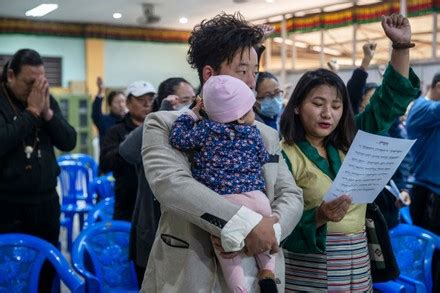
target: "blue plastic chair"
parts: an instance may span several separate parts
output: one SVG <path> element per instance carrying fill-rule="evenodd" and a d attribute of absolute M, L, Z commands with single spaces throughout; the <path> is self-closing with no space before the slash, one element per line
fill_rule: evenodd
<path fill-rule="evenodd" d="M 133 262 L 128 259 L 128 248 L 130 229 L 130 223 L 122 221 L 108 221 L 94 224 L 87 229 L 83 230 L 74 242 L 72 253 L 72 262 L 75 269 L 85 278 L 87 286 L 89 292 L 138 292 L 139 289 L 135 270 Z"/>
<path fill-rule="evenodd" d="M 86 229 L 94 224 L 98 222 L 105 221 L 111 221 L 113 217 L 114 209 L 114 197 L 109 197 L 101 201 L 97 204 L 95 206 L 88 214 L 84 227 L 84 229 Z"/>
<path fill-rule="evenodd" d="M 412 282 L 414 287 L 417 292 L 423 292 L 424 289 L 427 292 L 431 292 L 433 283 L 431 267 L 433 254 L 435 249 L 440 249 L 440 238 L 436 235 L 422 228 L 413 225 L 401 224 L 390 231 L 390 235 L 392 244 L 401 273 L 401 277 L 406 277 L 406 282 L 411 282 L 412 279 L 418 281 L 419 283 Z M 425 288 L 422 288 L 421 284 L 423 284 Z M 410 291 L 406 285 L 407 291 Z"/>
<path fill-rule="evenodd" d="M 75 214 L 78 214 L 80 222 L 80 229 L 83 229 L 85 214 L 88 213 L 94 206 L 94 187 L 92 179 L 90 177 L 89 169 L 81 163 L 76 161 L 70 161 L 66 160 L 58 163 L 61 171 L 59 177 L 58 177 L 61 189 L 62 198 L 61 211 L 65 217 L 61 220 L 61 224 L 67 228 L 67 240 L 69 252 L 71 250 L 73 221 Z"/>
<path fill-rule="evenodd" d="M 98 177 L 98 165 L 91 155 L 84 154 L 80 153 L 76 153 L 74 154 L 68 154 L 62 155 L 57 158 L 57 162 L 68 161 L 74 161 L 82 163 L 85 166 L 91 170 L 91 175 L 92 180 Z"/>
<path fill-rule="evenodd" d="M 0 292 L 38 292 L 38 286 L 39 276 L 43 263 L 47 260 L 52 264 L 60 278 L 72 292 L 85 292 L 85 284 L 71 268 L 60 251 L 51 244 L 39 238 L 32 236 L 18 233 L 16 234 L 0 234 Z"/>
<path fill-rule="evenodd" d="M 94 184 L 94 188 L 98 198 L 100 200 L 111 197 L 115 196 L 114 192 L 115 180 L 112 175 L 104 175 L 106 176 L 101 176 L 95 179 Z"/>
<path fill-rule="evenodd" d="M 401 219 L 404 223 L 408 224 L 413 225 L 413 224 L 410 212 L 410 208 L 407 206 L 400 208 L 400 211 Z"/>

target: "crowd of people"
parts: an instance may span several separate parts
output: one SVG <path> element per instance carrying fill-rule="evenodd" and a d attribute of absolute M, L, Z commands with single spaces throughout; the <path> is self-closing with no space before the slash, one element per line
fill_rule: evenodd
<path fill-rule="evenodd" d="M 398 224 L 398 207 L 409 202 L 414 223 L 440 235 L 440 176 L 436 169 L 440 162 L 440 156 L 436 143 L 440 138 L 440 74 L 435 75 L 429 93 L 420 97 L 420 81 L 410 67 L 411 29 L 408 19 L 400 15 L 382 16 L 382 26 L 385 34 L 393 44 L 389 63 L 380 84 L 367 83 L 367 71 L 377 45 L 369 42 L 363 46 L 364 58 L 346 85 L 334 70 L 318 69 L 304 73 L 288 98 L 276 77 L 271 72 L 259 72 L 259 57 L 264 50 L 263 41 L 270 30 L 249 24 L 241 16 L 222 13 L 197 25 L 189 37 L 188 63 L 197 71 L 200 85 L 197 95 L 192 84 L 180 77 L 167 78 L 157 89 L 147 81 L 133 81 L 124 92 L 106 92 L 102 78 L 97 79 L 98 93 L 93 103 L 92 118 L 99 132 L 100 146 L 99 168 L 102 173 L 112 172 L 115 179 L 114 219 L 132 222 L 128 257 L 134 261 L 141 292 L 214 292 L 353 291 L 372 292 L 370 259 L 365 228 L 366 204 L 353 204 L 349 193 L 330 201 L 322 200 L 338 172 L 357 130 L 400 138 L 417 138 L 417 142 L 394 177 L 402 195 L 400 201 L 383 190 L 376 200 L 391 228 Z M 50 93 L 41 58 L 35 50 L 24 49 L 17 52 L 3 70 L 0 91 L 0 171 L 0 233 L 21 232 L 35 235 L 58 245 L 60 207 L 55 185 L 59 172 L 53 148 L 71 151 L 76 144 L 76 132 L 63 117 L 57 103 Z M 433 260 L 434 284 L 440 283 L 440 257 L 437 252 Z M 49 267 L 40 285 L 46 289 L 53 273 Z M 110 114 L 102 114 L 102 104 L 105 98 Z"/>

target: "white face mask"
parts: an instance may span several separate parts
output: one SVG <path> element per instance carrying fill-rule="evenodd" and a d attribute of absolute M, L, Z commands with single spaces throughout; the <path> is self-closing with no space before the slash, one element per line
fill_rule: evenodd
<path fill-rule="evenodd" d="M 183 111 L 188 110 L 191 104 L 179 104 L 175 106 L 175 110 L 178 111 Z"/>
<path fill-rule="evenodd" d="M 268 117 L 273 117 L 278 115 L 281 113 L 283 106 L 283 97 L 281 96 L 276 96 L 276 97 L 264 99 L 260 104 L 260 113 Z"/>

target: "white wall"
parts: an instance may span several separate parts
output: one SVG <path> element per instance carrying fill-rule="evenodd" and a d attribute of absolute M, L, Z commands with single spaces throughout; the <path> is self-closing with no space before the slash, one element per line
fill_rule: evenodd
<path fill-rule="evenodd" d="M 0 34 L 0 54 L 4 54 L 13 55 L 18 50 L 24 48 L 30 48 L 35 50 L 45 57 L 62 57 L 62 86 L 67 87 L 69 81 L 73 80 L 78 81 L 85 81 L 85 64 L 84 43 L 84 39 L 80 38 L 55 37 L 49 36 L 22 35 L 18 34 Z"/>
<path fill-rule="evenodd" d="M 162 81 L 170 77 L 182 77 L 188 80 L 194 87 L 198 87 L 198 81 L 197 72 L 190 67 L 186 60 L 186 56 L 188 48 L 188 44 L 180 44 L 158 43 L 134 41 L 126 41 L 106 40 L 104 48 L 104 62 L 105 66 L 104 71 L 104 78 L 107 85 L 113 87 L 125 87 L 130 83 L 137 80 L 145 80 L 150 82 L 157 88 Z"/>
<path fill-rule="evenodd" d="M 134 80 L 148 80 L 157 88 L 162 81 L 170 77 L 182 77 L 188 80 L 194 87 L 198 87 L 198 79 L 196 71 L 189 66 L 186 60 L 186 55 L 188 48 L 188 44 L 162 43 L 130 41 L 105 40 L 104 49 L 104 81 L 107 87 L 124 88 Z M 85 42 L 83 38 L 75 38 L 13 34 L 0 34 L 0 54 L 6 54 L 11 55 L 21 48 L 31 48 L 39 52 L 44 57 L 62 57 L 62 87 L 68 87 L 68 81 L 86 81 Z"/>

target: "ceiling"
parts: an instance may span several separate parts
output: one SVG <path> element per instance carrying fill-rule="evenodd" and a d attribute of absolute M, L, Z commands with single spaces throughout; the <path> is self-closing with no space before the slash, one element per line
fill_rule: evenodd
<path fill-rule="evenodd" d="M 332 4 L 351 2 L 342 0 L 272 0 L 274 3 L 269 3 L 265 0 L 248 0 L 243 3 L 236 3 L 232 0 L 44 0 L 0 0 L 0 17 L 27 18 L 24 12 L 42 3 L 54 3 L 59 5 L 58 9 L 42 17 L 36 19 L 40 20 L 70 22 L 103 23 L 119 25 L 125 25 L 138 26 L 137 19 L 143 16 L 142 3 L 146 2 L 155 4 L 154 13 L 162 18 L 159 22 L 149 26 L 159 28 L 190 30 L 204 19 L 208 19 L 222 11 L 229 13 L 239 11 L 249 20 L 262 19 L 275 15 L 310 9 Z M 186 17 L 189 21 L 185 24 L 179 23 L 179 17 Z M 121 13 L 123 18 L 115 19 L 111 16 L 116 12 Z"/>

